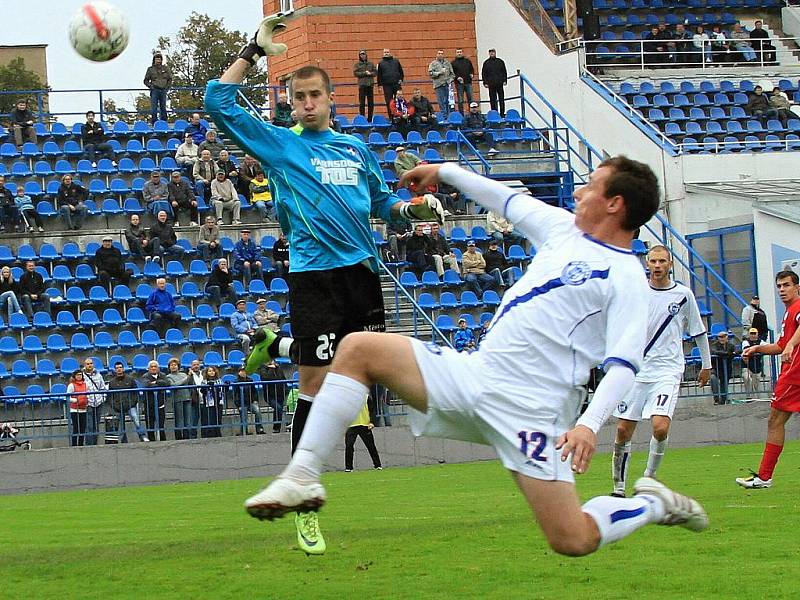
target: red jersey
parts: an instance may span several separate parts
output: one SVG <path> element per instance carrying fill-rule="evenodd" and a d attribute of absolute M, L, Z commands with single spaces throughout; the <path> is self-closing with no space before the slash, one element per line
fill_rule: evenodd
<path fill-rule="evenodd" d="M 797 330 L 800 319 L 800 299 L 797 299 L 787 307 L 782 323 L 781 330 L 781 334 L 777 344 L 782 350 L 786 345 L 791 339 Z M 800 350 L 799 344 L 794 351 L 791 362 L 783 362 L 781 368 L 779 378 L 782 384 L 800 385 Z"/>

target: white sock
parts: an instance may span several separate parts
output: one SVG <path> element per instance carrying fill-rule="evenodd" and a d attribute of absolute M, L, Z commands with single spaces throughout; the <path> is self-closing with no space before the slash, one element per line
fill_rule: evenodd
<path fill-rule="evenodd" d="M 335 373 L 328 373 L 321 388 L 314 398 L 314 402 L 305 425 L 303 433 L 292 458 L 281 476 L 303 481 L 318 481 L 320 476 L 324 460 L 331 455 L 362 408 L 369 391 L 367 387 L 354 379 Z"/>
<path fill-rule="evenodd" d="M 663 458 L 668 442 L 668 437 L 662 441 L 657 440 L 653 437 L 651 437 L 647 465 L 644 475 L 647 477 L 655 477 L 656 472 Z"/>
<path fill-rule="evenodd" d="M 279 356 L 286 358 L 290 357 L 290 348 L 295 339 L 288 337 L 284 337 L 279 340 L 279 344 L 278 348 Z"/>
<path fill-rule="evenodd" d="M 664 516 L 664 509 L 662 501 L 654 496 L 644 495 L 638 495 L 632 498 L 617 498 L 609 496 L 600 496 L 592 498 L 583 505 L 582 510 L 594 519 L 597 525 L 601 535 L 600 547 L 620 540 L 647 524 L 659 522 Z"/>
<path fill-rule="evenodd" d="M 614 446 L 612 462 L 612 475 L 614 486 L 614 491 L 624 493 L 630 459 L 631 447 L 631 441 L 621 443 L 615 443 Z"/>

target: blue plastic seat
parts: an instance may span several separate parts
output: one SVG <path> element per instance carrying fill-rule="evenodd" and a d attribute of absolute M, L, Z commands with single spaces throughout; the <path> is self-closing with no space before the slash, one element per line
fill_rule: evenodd
<path fill-rule="evenodd" d="M 453 292 L 446 291 L 441 293 L 439 300 L 440 307 L 443 309 L 454 309 L 459 308 L 460 304 L 457 298 Z"/>
<path fill-rule="evenodd" d="M 121 315 L 118 309 L 114 308 L 108 308 L 103 311 L 102 320 L 104 325 L 113 327 L 120 326 L 126 323 L 126 321 Z"/>
<path fill-rule="evenodd" d="M 79 324 L 84 327 L 95 327 L 101 325 L 102 323 L 95 310 L 90 309 L 82 310 L 79 319 Z M 91 291 L 90 296 L 91 298 Z"/>
<path fill-rule="evenodd" d="M 143 346 L 147 347 L 154 348 L 162 346 L 164 342 L 156 331 L 149 329 L 147 329 L 141 332 L 141 342 Z"/>
<path fill-rule="evenodd" d="M 282 278 L 276 277 L 271 280 L 270 285 L 270 294 L 277 295 L 281 295 L 288 294 L 289 290 L 287 282 Z"/>
<path fill-rule="evenodd" d="M 203 303 L 198 305 L 195 310 L 195 316 L 199 321 L 204 322 L 211 322 L 217 320 L 217 315 L 212 307 L 208 304 Z"/>
<path fill-rule="evenodd" d="M 473 308 L 481 306 L 482 302 L 478 298 L 474 292 L 470 290 L 466 290 L 462 292 L 459 302 L 461 306 L 465 308 Z"/>
<path fill-rule="evenodd" d="M 172 260 L 167 263 L 166 274 L 170 277 L 181 277 L 185 276 L 189 274 L 184 268 L 180 261 Z"/>
<path fill-rule="evenodd" d="M 109 350 L 117 347 L 117 343 L 113 339 L 110 333 L 106 331 L 100 331 L 95 334 L 94 340 L 94 344 L 97 349 L 102 350 Z"/>
<path fill-rule="evenodd" d="M 438 329 L 444 333 L 448 334 L 451 333 L 457 329 L 457 325 L 454 323 L 453 318 L 449 315 L 440 315 L 436 317 L 435 324 Z"/>
<path fill-rule="evenodd" d="M 205 367 L 212 366 L 219 368 L 226 366 L 226 361 L 222 357 L 221 353 L 214 351 L 209 351 L 205 353 L 203 359 L 203 363 Z"/>
<path fill-rule="evenodd" d="M 230 322 L 230 318 L 235 311 L 234 305 L 228 302 L 220 304 L 219 311 L 219 319 L 226 322 Z"/>
<path fill-rule="evenodd" d="M 134 324 L 139 325 L 149 323 L 149 319 L 145 315 L 143 311 L 140 307 L 132 307 L 128 309 L 126 317 L 129 324 Z"/>
<path fill-rule="evenodd" d="M 200 327 L 194 327 L 189 330 L 188 335 L 188 344 L 195 345 L 203 345 L 207 344 L 211 342 L 204 329 Z"/>
<path fill-rule="evenodd" d="M 165 343 L 169 346 L 183 346 L 187 344 L 187 340 L 184 336 L 180 329 L 175 328 L 171 328 L 166 331 L 165 337 Z"/>
<path fill-rule="evenodd" d="M 51 359 L 47 359 L 43 358 L 38 360 L 36 366 L 36 373 L 37 377 L 52 377 L 59 374 L 59 370 L 56 368 L 55 364 Z"/>
<path fill-rule="evenodd" d="M 223 326 L 217 326 L 212 329 L 211 337 L 212 343 L 225 345 L 235 343 L 237 340 L 229 331 L 227 327 Z"/>
<path fill-rule="evenodd" d="M 69 346 L 66 341 L 63 335 L 59 334 L 50 334 L 46 341 L 46 348 L 49 353 L 55 353 L 66 352 L 69 350 Z"/>
<path fill-rule="evenodd" d="M 118 343 L 119 347 L 124 348 L 137 348 L 141 347 L 141 343 L 133 332 L 128 330 L 121 330 L 118 335 Z"/>
<path fill-rule="evenodd" d="M 417 302 L 422 309 L 431 311 L 436 310 L 439 306 L 438 301 L 437 303 L 432 294 L 427 292 L 423 292 L 418 296 Z"/>
<path fill-rule="evenodd" d="M 71 336 L 70 346 L 73 351 L 85 351 L 94 349 L 94 345 L 86 334 L 82 332 L 76 332 Z"/>
<path fill-rule="evenodd" d="M 44 353 L 46 350 L 42 343 L 40 339 L 37 335 L 29 335 L 24 337 L 22 345 L 22 349 L 24 353 L 31 354 L 37 354 Z"/>
<path fill-rule="evenodd" d="M 144 354 L 136 354 L 133 359 L 132 364 L 132 369 L 137 372 L 143 373 L 148 370 L 148 365 L 151 358 Z"/>
<path fill-rule="evenodd" d="M 34 328 L 41 330 L 52 329 L 55 325 L 49 313 L 42 311 L 37 311 L 33 316 L 33 320 L 32 324 Z"/>
<path fill-rule="evenodd" d="M 12 377 L 19 378 L 31 378 L 36 376 L 36 373 L 26 359 L 20 359 L 13 362 L 11 372 Z"/>

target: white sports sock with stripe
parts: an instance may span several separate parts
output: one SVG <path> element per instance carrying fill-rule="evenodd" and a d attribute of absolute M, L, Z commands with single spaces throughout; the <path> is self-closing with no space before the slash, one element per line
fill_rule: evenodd
<path fill-rule="evenodd" d="M 662 441 L 657 440 L 653 437 L 651 437 L 647 465 L 643 475 L 646 477 L 651 477 L 655 478 L 657 470 L 663 458 L 668 442 L 668 437 Z"/>
<path fill-rule="evenodd" d="M 625 493 L 625 483 L 627 479 L 628 467 L 629 467 L 631 450 L 631 441 L 621 443 L 614 443 L 612 462 L 612 475 L 615 492 Z"/>
<path fill-rule="evenodd" d="M 664 509 L 662 501 L 654 496 L 646 495 L 638 495 L 632 498 L 617 498 L 609 496 L 599 496 L 591 499 L 583 505 L 582 510 L 596 522 L 601 535 L 600 547 L 617 541 L 626 537 L 645 525 L 659 522 L 664 516 Z"/>

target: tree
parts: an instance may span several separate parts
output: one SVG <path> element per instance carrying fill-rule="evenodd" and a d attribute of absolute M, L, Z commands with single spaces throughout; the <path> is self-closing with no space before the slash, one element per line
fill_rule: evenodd
<path fill-rule="evenodd" d="M 17 57 L 6 65 L 0 67 L 0 90 L 48 90 L 42 83 L 40 79 L 36 73 L 27 69 L 23 57 Z M 8 113 L 13 109 L 16 102 L 20 99 L 32 100 L 30 92 L 26 94 L 0 94 L 0 113 Z M 29 109 L 36 110 L 36 103 L 34 98 L 33 106 L 29 105 Z M 47 107 L 47 96 L 45 95 L 43 99 L 43 106 Z"/>
<path fill-rule="evenodd" d="M 195 111 L 202 108 L 204 91 L 208 80 L 219 77 L 236 57 L 240 48 L 248 42 L 248 35 L 239 31 L 232 31 L 226 28 L 222 19 L 213 19 L 206 15 L 192 12 L 186 23 L 178 32 L 174 39 L 167 37 L 160 37 L 158 43 L 159 49 L 165 57 L 165 63 L 173 72 L 173 87 L 190 87 L 195 88 L 190 90 L 174 90 L 170 92 L 171 107 L 175 110 Z M 250 69 L 244 85 L 267 86 L 267 75 L 264 68 L 258 66 Z M 264 105 L 268 90 L 264 88 L 248 92 L 248 98 L 257 105 Z"/>

